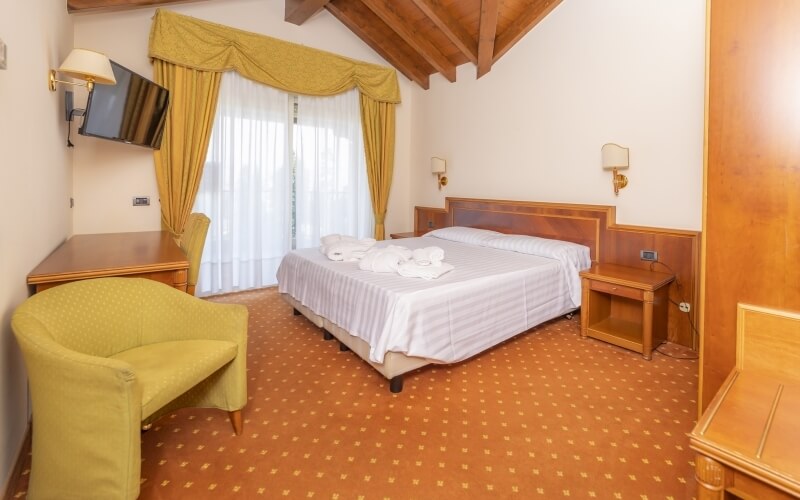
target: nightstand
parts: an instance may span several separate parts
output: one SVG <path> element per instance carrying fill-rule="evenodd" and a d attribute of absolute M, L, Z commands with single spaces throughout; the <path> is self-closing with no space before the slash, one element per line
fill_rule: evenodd
<path fill-rule="evenodd" d="M 641 353 L 646 361 L 652 358 L 652 350 L 667 339 L 668 298 L 668 286 L 674 279 L 675 275 L 611 264 L 595 264 L 590 269 L 579 273 L 582 279 L 581 336 L 596 338 Z"/>
<path fill-rule="evenodd" d="M 421 233 L 423 232 L 418 233 L 411 231 L 413 232 L 408 232 L 394 233 L 390 234 L 390 238 L 392 239 L 396 239 L 411 238 L 421 236 L 425 233 Z"/>

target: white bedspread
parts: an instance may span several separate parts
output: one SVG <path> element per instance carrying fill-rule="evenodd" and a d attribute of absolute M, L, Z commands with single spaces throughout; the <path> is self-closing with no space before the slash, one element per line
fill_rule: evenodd
<path fill-rule="evenodd" d="M 423 280 L 359 270 L 358 263 L 330 261 L 315 248 L 293 251 L 285 256 L 277 272 L 279 291 L 290 295 L 312 311 L 366 341 L 370 346 L 370 360 L 382 364 L 385 352 L 394 351 L 446 363 L 461 361 L 532 327 L 578 307 L 570 298 L 569 288 L 560 263 L 553 259 L 437 239 L 437 245 L 445 249 L 446 261 L 456 268 L 436 280 Z M 403 239 L 403 245 L 411 249 L 430 246 L 430 238 Z M 378 246 L 392 244 L 383 240 Z"/>

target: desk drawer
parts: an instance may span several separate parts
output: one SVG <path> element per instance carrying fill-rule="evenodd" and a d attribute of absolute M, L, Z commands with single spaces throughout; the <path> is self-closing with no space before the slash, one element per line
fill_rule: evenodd
<path fill-rule="evenodd" d="M 643 300 L 643 292 L 642 290 L 625 286 L 592 280 L 590 282 L 590 288 L 596 291 L 629 298 L 636 300 Z"/>

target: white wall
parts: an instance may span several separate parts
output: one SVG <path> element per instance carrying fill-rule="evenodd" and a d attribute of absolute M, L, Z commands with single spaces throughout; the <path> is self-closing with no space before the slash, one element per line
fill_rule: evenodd
<path fill-rule="evenodd" d="M 14 309 L 29 295 L 25 277 L 36 265 L 71 233 L 71 218 L 69 202 L 72 181 L 70 152 L 66 147 L 65 122 L 63 118 L 63 89 L 51 93 L 46 85 L 48 68 L 57 68 L 72 48 L 72 27 L 63 0 L 40 0 L 29 2 L 1 0 L 0 37 L 7 46 L 7 70 L 0 70 L 0 194 L 5 214 L 0 219 L 0 361 L 0 486 L 4 491 L 23 440 L 28 417 L 27 382 L 22 357 L 10 327 L 10 320 Z"/>
<path fill-rule="evenodd" d="M 76 144 L 74 158 L 74 194 L 76 199 L 74 230 L 76 234 L 160 229 L 160 211 L 151 150 L 89 137 L 79 136 L 72 141 Z M 203 2 L 170 5 L 169 9 L 206 20 L 325 50 L 356 59 L 387 65 L 378 55 L 326 11 L 322 11 L 301 26 L 283 22 L 283 0 L 212 0 Z M 105 52 L 110 58 L 148 78 L 152 78 L 152 68 L 147 53 L 148 39 L 154 8 L 143 8 L 134 10 L 73 16 L 75 29 L 75 45 Z M 403 230 L 411 226 L 409 183 L 410 126 L 412 98 L 409 81 L 399 74 L 403 102 L 397 107 L 397 150 L 394 176 L 386 222 L 387 232 Z M 132 207 L 133 196 L 151 196 L 151 207 Z"/>
<path fill-rule="evenodd" d="M 618 223 L 689 229 L 701 229 L 703 159 L 705 3 L 694 0 L 566 0 L 493 66 L 492 71 L 477 81 L 473 64 L 460 66 L 455 85 L 438 76 L 432 79 L 430 91 L 415 88 L 412 128 L 412 204 L 443 208 L 445 196 L 524 200 L 616 205 Z M 629 185 L 615 198 L 611 184 L 611 174 L 600 169 L 600 149 L 605 142 L 614 142 L 630 148 Z M 446 157 L 450 184 L 440 192 L 430 171 L 430 156 Z"/>

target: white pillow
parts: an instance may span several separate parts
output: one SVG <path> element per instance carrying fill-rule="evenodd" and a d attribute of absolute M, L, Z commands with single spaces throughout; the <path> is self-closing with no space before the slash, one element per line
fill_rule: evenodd
<path fill-rule="evenodd" d="M 469 227 L 454 226 L 434 230 L 425 234 L 424 237 L 434 237 L 447 240 L 476 245 L 482 246 L 486 246 L 486 242 L 492 239 L 502 236 L 502 233 L 494 231 Z"/>
<path fill-rule="evenodd" d="M 571 242 L 524 235 L 509 234 L 509 235 L 501 234 L 488 240 L 485 246 L 505 250 L 551 258 L 572 260 L 584 264 L 588 267 L 591 263 L 589 247 Z"/>

